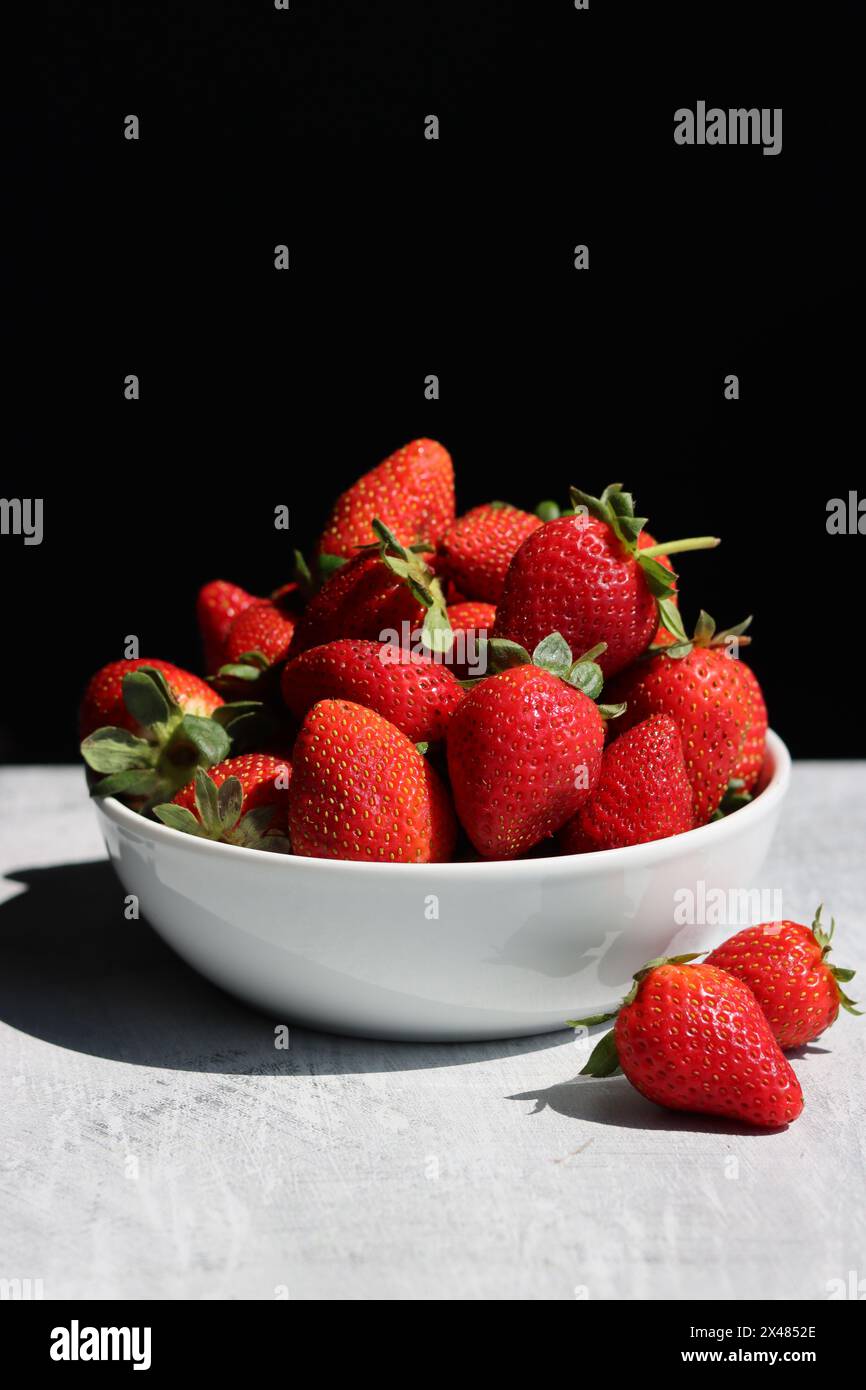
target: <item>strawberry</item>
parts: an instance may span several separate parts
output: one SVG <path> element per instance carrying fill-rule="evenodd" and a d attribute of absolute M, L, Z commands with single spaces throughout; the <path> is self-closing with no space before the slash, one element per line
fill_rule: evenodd
<path fill-rule="evenodd" d="M 196 770 L 195 777 L 174 796 L 172 802 L 154 807 L 154 815 L 167 826 L 199 837 L 251 848 L 287 851 L 288 790 L 291 776 L 291 766 L 287 761 L 270 754 L 252 753 L 228 759 L 205 772 L 200 768 Z"/>
<path fill-rule="evenodd" d="M 234 618 L 257 600 L 240 586 L 223 580 L 212 580 L 199 590 L 196 603 L 196 614 L 204 652 L 205 668 L 208 673 L 216 672 L 225 659 L 224 652 L 227 634 Z"/>
<path fill-rule="evenodd" d="M 223 660 L 225 664 L 242 663 L 243 657 L 254 652 L 261 653 L 268 665 L 273 665 L 285 660 L 294 634 L 296 619 L 283 603 L 277 603 L 271 600 L 256 600 L 235 617 L 230 626 L 225 640 Z"/>
<path fill-rule="evenodd" d="M 599 661 L 604 676 L 612 676 L 629 665 L 649 646 L 660 619 L 682 639 L 686 638 L 673 599 L 676 578 L 667 559 L 668 553 L 714 547 L 719 541 L 711 536 L 657 545 L 643 529 L 644 518 L 635 517 L 633 498 L 614 483 L 597 499 L 573 488 L 572 498 L 579 514 L 561 516 L 535 529 L 518 549 L 508 569 L 497 611 L 495 634 L 530 649 L 547 633 L 558 630 L 576 651 L 604 642 L 607 646 Z"/>
<path fill-rule="evenodd" d="M 457 831 L 447 791 L 433 769 L 407 736 L 375 711 L 345 700 L 323 700 L 309 710 L 295 744 L 289 808 L 290 836 L 297 855 L 374 862 L 426 863 L 450 859 Z"/>
<path fill-rule="evenodd" d="M 475 601 L 464 601 L 448 605 L 447 613 L 452 632 L 468 632 L 477 633 L 480 639 L 492 635 L 496 614 L 495 606 L 491 603 Z"/>
<path fill-rule="evenodd" d="M 95 673 L 87 685 L 79 710 L 79 737 L 85 740 L 95 729 L 110 725 L 141 734 L 141 726 L 132 712 L 128 709 L 124 699 L 124 678 L 144 667 L 158 670 L 169 684 L 176 702 L 186 713 L 206 717 L 223 704 L 222 697 L 201 678 L 168 662 L 156 659 L 137 658 L 117 660 L 108 664 Z"/>
<path fill-rule="evenodd" d="M 146 808 L 171 797 L 189 779 L 196 766 L 210 767 L 226 758 L 231 750 L 230 730 L 239 714 L 251 708 L 227 704 L 203 680 L 166 662 L 136 659 L 112 662 L 91 678 L 80 709 L 81 753 L 91 771 L 104 775 L 91 787 L 95 796 L 122 795 L 144 802 Z"/>
<path fill-rule="evenodd" d="M 855 971 L 828 965 L 827 960 L 836 922 L 832 919 L 829 933 L 822 928 L 820 906 L 810 928 L 786 919 L 750 927 L 735 934 L 707 957 L 707 962 L 735 976 L 751 989 L 767 1018 L 775 1038 L 782 1049 L 798 1047 L 816 1039 L 835 1022 L 841 1005 L 849 1012 L 860 1015 L 840 985 L 854 977 Z"/>
<path fill-rule="evenodd" d="M 599 1077 L 610 1076 L 620 1069 L 641 1095 L 665 1108 L 717 1115 L 765 1128 L 778 1128 L 795 1120 L 803 1109 L 803 1098 L 797 1076 L 784 1056 L 754 995 L 744 983 L 711 964 L 688 964 L 696 958 L 690 955 L 652 961 L 635 975 L 633 987 L 616 1012 L 574 1022 L 574 1026 L 586 1026 L 616 1018 L 615 1027 L 600 1040 L 581 1074 Z"/>
<path fill-rule="evenodd" d="M 739 782 L 745 795 L 752 792 L 760 776 L 764 761 L 768 719 L 767 708 L 759 682 L 750 667 L 743 660 L 735 663 L 748 710 L 748 726 L 743 744 L 733 770 L 732 779 Z"/>
<path fill-rule="evenodd" d="M 514 644 L 491 641 L 487 647 L 495 665 L 505 668 L 475 684 L 452 716 L 447 735 L 448 766 L 458 815 L 475 848 L 486 858 L 516 858 L 559 829 L 574 815 L 593 790 L 600 771 L 604 734 L 603 712 L 590 697 L 601 690 L 601 674 L 593 651 L 577 663 L 560 634 L 553 634 L 529 655 Z"/>
<path fill-rule="evenodd" d="M 741 635 L 749 621 L 717 634 L 713 620 L 702 611 L 692 640 L 687 639 L 650 656 L 616 678 L 609 687 L 609 698 L 627 703 L 622 723 L 623 731 L 654 714 L 667 714 L 675 721 L 681 734 L 689 779 L 693 789 L 695 825 L 703 825 L 717 812 L 743 752 L 751 718 L 751 701 L 745 693 L 733 643 L 746 640 Z"/>
<path fill-rule="evenodd" d="M 496 604 L 501 594 L 507 569 L 515 553 L 527 536 L 542 525 L 540 518 L 502 502 L 495 502 L 473 508 L 449 527 L 439 543 L 437 555 L 437 572 L 454 583 L 460 592 L 472 598 Z"/>
<path fill-rule="evenodd" d="M 398 450 L 363 476 L 338 499 L 318 546 L 320 552 L 348 557 L 375 540 L 372 523 L 377 516 L 402 544 L 408 547 L 423 541 L 434 547 L 455 517 L 453 464 L 449 453 L 438 442 L 428 439 L 418 439 Z"/>
<path fill-rule="evenodd" d="M 312 648 L 287 664 L 282 673 L 282 693 L 288 708 L 301 720 L 314 703 L 323 699 L 344 699 L 375 710 L 399 729 L 414 742 L 436 742 L 443 738 L 451 715 L 464 696 L 464 691 L 452 672 L 425 653 L 406 652 L 379 642 L 346 639 Z"/>
<path fill-rule="evenodd" d="M 560 832 L 559 841 L 562 853 L 579 853 L 638 844 L 679 834 L 692 828 L 692 790 L 688 779 L 680 734 L 675 722 L 666 715 L 655 715 L 641 722 L 615 739 L 603 754 L 599 779 L 590 798 Z"/>
<path fill-rule="evenodd" d="M 454 639 L 450 656 L 451 668 L 458 679 L 471 678 L 479 674 L 479 665 L 484 649 L 484 643 L 492 633 L 495 620 L 495 605 L 474 601 L 463 601 L 447 605 L 447 615 Z"/>
<path fill-rule="evenodd" d="M 289 652 L 292 658 L 312 647 L 347 638 L 376 641 L 399 640 L 420 628 L 422 645 L 433 651 L 447 650 L 451 640 L 444 599 L 439 581 L 432 573 L 421 555 L 404 547 L 378 518 L 374 518 L 373 529 L 379 540 L 378 546 L 361 552 L 334 572 L 310 601 L 297 625 Z"/>

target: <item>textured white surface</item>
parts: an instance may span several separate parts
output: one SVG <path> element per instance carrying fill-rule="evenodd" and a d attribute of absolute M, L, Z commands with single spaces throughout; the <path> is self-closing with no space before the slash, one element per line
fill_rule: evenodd
<path fill-rule="evenodd" d="M 764 1135 L 655 1109 L 620 1079 L 575 1082 L 585 1049 L 568 1034 L 477 1045 L 376 1044 L 292 1030 L 289 1050 L 274 1049 L 274 1021 L 245 1009 L 197 978 L 141 923 L 127 921 L 77 769 L 13 769 L 0 776 L 0 1037 L 0 1278 L 40 1279 L 51 1297 L 562 1299 L 706 1297 L 824 1299 L 831 1281 L 866 1276 L 863 1077 L 866 1022 L 847 1017 L 795 1062 L 807 1099 L 803 1117 L 785 1133 Z M 785 913 L 807 920 L 821 898 L 838 918 L 839 963 L 866 968 L 866 764 L 800 764 L 763 883 L 783 889 Z"/>

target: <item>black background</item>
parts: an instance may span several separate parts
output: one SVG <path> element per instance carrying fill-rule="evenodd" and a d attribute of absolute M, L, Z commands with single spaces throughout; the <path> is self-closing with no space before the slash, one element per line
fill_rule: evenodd
<path fill-rule="evenodd" d="M 703 604 L 724 624 L 755 612 L 752 660 L 767 691 L 772 721 L 798 756 L 864 756 L 862 720 L 839 709 L 856 696 L 866 538 L 827 535 L 826 501 L 866 487 L 858 414 L 863 382 L 859 202 L 863 152 L 854 4 L 681 6 L 547 3 L 292 2 L 287 13 L 262 0 L 40 8 L 38 36 L 20 45 L 19 102 L 11 127 L 13 366 L 6 375 L 12 445 L 3 470 L 2 495 L 45 497 L 45 541 L 38 548 L 0 537 L 6 659 L 0 753 L 7 762 L 74 758 L 76 702 L 87 676 L 137 633 L 143 653 L 198 666 L 193 601 L 198 584 L 218 575 L 265 593 L 288 577 L 291 546 L 313 542 L 335 494 L 400 444 L 422 433 L 440 438 L 455 456 L 459 509 L 499 496 L 529 507 L 575 482 L 593 492 L 615 478 L 631 487 L 657 538 L 716 532 L 724 545 L 680 562 L 687 619 Z M 783 153 L 768 158 L 757 148 L 680 148 L 673 143 L 673 111 L 703 99 L 710 105 L 784 107 Z M 291 508 L 290 538 L 272 528 L 275 504 Z M 123 118 L 133 111 L 142 120 L 139 143 L 123 139 Z M 123 400 L 126 373 L 141 376 L 142 400 Z M 273 247 L 290 245 L 291 271 L 273 270 Z M 590 271 L 573 270 L 574 244 L 589 244 Z M 723 400 L 726 373 L 739 374 L 741 400 Z M 427 113 L 441 118 L 439 142 L 422 138 Z M 426 374 L 440 376 L 441 400 L 424 400 Z"/>

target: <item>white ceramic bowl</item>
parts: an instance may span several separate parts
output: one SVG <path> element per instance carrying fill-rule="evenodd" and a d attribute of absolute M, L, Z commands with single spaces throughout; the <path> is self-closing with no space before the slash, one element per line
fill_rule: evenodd
<path fill-rule="evenodd" d="M 528 1035 L 560 1029 L 568 1018 L 601 1012 L 620 1000 L 637 968 L 667 951 L 682 928 L 674 922 L 675 895 L 700 884 L 725 891 L 751 889 L 764 861 L 790 780 L 790 756 L 780 738 L 770 733 L 762 789 L 753 802 L 725 819 L 669 839 L 606 852 L 505 862 L 414 865 L 357 863 L 272 854 L 200 840 L 142 818 L 114 799 L 94 803 L 112 862 L 126 891 L 138 895 L 142 914 L 177 953 L 207 978 L 283 1022 L 378 1038 L 457 1041 Z"/>

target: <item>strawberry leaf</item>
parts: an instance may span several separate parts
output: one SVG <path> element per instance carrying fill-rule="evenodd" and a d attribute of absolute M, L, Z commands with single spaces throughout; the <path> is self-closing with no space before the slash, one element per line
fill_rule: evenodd
<path fill-rule="evenodd" d="M 594 1049 L 587 1063 L 581 1070 L 580 1075 L 585 1075 L 601 1078 L 612 1076 L 621 1072 L 620 1062 L 616 1045 L 615 1030 L 612 1029 L 604 1035 Z"/>
<path fill-rule="evenodd" d="M 95 772 L 111 774 L 155 765 L 158 750 L 156 746 L 124 729 L 107 726 L 95 731 L 80 744 L 80 751 L 87 765 Z"/>

